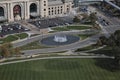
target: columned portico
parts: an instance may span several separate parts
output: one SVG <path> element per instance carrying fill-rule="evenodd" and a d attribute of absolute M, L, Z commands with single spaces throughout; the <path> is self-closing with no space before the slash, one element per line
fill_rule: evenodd
<path fill-rule="evenodd" d="M 50 15 L 49 12 L 54 10 L 52 10 L 53 7 L 57 7 L 55 8 L 59 7 L 60 8 L 59 12 L 61 9 L 61 13 L 59 13 L 60 15 L 64 13 L 67 13 L 65 8 L 67 7 L 60 7 L 63 6 L 68 6 L 69 4 L 69 10 L 71 10 L 72 4 L 70 3 L 73 3 L 68 1 L 64 3 L 63 2 L 59 0 L 54 1 L 56 0 L 6 0 L 4 1 L 0 1 L 0 15 L 1 13 L 0 18 L 1 21 L 3 19 L 1 19 L 2 17 L 10 22 L 12 21 L 19 20 L 23 20 L 30 19 L 30 16 L 37 17 L 41 17 L 41 18 L 53 16 L 54 17 L 58 16 L 58 14 L 56 14 Z M 59 5 L 58 3 L 56 4 L 57 1 L 61 3 Z M 49 3 L 51 2 L 54 4 Z M 50 8 L 52 9 L 49 9 Z"/>

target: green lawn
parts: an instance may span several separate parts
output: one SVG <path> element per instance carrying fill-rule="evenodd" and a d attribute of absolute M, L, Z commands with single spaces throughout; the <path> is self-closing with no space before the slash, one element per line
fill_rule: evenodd
<path fill-rule="evenodd" d="M 68 31 L 70 30 L 65 27 L 55 27 L 57 28 L 52 28 L 53 30 L 58 31 Z"/>
<path fill-rule="evenodd" d="M 26 45 L 20 47 L 21 50 L 25 50 L 36 49 L 49 48 L 50 48 L 50 47 L 42 45 L 39 41 L 36 41 L 32 42 Z M 77 34 L 79 35 L 74 35 L 80 37 L 81 40 L 83 40 L 93 35 L 94 34 Z"/>
<path fill-rule="evenodd" d="M 87 26 L 63 26 L 65 27 L 60 27 L 52 28 L 53 30 L 58 31 L 63 31 L 76 30 L 82 30 L 87 29 L 91 29 L 91 27 Z"/>
<path fill-rule="evenodd" d="M 101 46 L 98 46 L 94 44 L 92 45 L 81 48 L 77 48 L 79 49 L 75 50 L 75 52 L 86 51 L 99 48 Z"/>
<path fill-rule="evenodd" d="M 90 29 L 92 27 L 86 26 L 67 26 L 68 29 L 73 30 L 81 30 L 86 29 Z"/>
<path fill-rule="evenodd" d="M 5 38 L 1 39 L 0 38 L 1 43 L 11 42 L 17 40 L 19 38 L 13 35 L 10 35 Z"/>
<path fill-rule="evenodd" d="M 82 40 L 83 40 L 96 34 L 78 34 L 77 37 L 78 35 L 81 39 Z"/>
<path fill-rule="evenodd" d="M 36 49 L 49 48 L 49 47 L 41 45 L 39 41 L 35 41 L 33 42 L 32 42 L 23 46 L 20 47 L 21 50 L 25 50 Z"/>
<path fill-rule="evenodd" d="M 15 41 L 19 39 L 23 39 L 29 36 L 28 35 L 27 33 L 21 33 L 19 34 L 10 35 L 4 38 L 0 39 L 0 44 L 6 43 L 9 42 Z"/>
<path fill-rule="evenodd" d="M 4 65 L 0 66 L 0 79 L 3 80 L 119 80 L 120 78 L 120 71 L 114 72 L 111 71 L 109 67 L 109 62 L 112 60 L 108 59 L 53 59 L 51 60 L 42 60 L 26 62 L 12 64 Z"/>
<path fill-rule="evenodd" d="M 14 36 L 20 37 L 18 38 L 23 39 L 29 36 L 28 35 L 27 33 L 22 33 L 21 34 L 17 34 Z"/>

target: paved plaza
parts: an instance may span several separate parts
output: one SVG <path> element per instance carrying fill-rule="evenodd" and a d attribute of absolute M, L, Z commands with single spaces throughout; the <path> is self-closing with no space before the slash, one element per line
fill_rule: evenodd
<path fill-rule="evenodd" d="M 30 24 L 34 25 L 40 29 L 52 27 L 59 26 L 61 26 L 73 24 L 73 18 L 69 17 L 70 16 L 66 16 L 64 17 L 58 17 L 50 19 L 48 19 L 50 18 L 41 20 L 31 21 L 28 23 L 32 23 Z"/>

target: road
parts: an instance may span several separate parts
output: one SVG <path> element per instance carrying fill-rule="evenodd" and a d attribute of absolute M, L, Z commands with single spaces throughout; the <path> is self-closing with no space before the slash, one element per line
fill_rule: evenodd
<path fill-rule="evenodd" d="M 68 45 L 53 47 L 55 48 L 47 48 L 41 49 L 27 50 L 21 52 L 25 53 L 25 55 L 31 55 L 41 53 L 46 53 L 57 52 L 71 50 L 75 49 L 80 48 L 91 45 L 92 44 L 96 43 L 97 40 L 101 34 L 97 34 L 99 35 L 96 35 L 82 41 L 79 41 Z M 98 21 L 101 26 L 102 30 L 102 33 L 106 35 L 107 37 L 111 35 L 109 34 L 116 32 L 114 31 L 120 29 L 120 20 L 114 17 L 112 17 L 112 18 L 105 15 L 104 14 L 104 13 L 98 10 L 97 10 L 93 7 L 89 7 L 89 10 L 92 12 L 97 11 L 97 16 L 100 17 L 106 21 L 109 22 L 109 25 L 104 25 L 100 22 Z M 56 34 L 58 33 L 54 33 L 52 34 L 42 35 L 32 38 L 19 42 L 13 44 L 14 47 L 17 47 L 22 46 L 31 42 L 35 41 L 40 40 L 44 37 L 45 37 Z M 77 34 L 81 32 L 63 32 L 61 33 L 70 34 Z"/>
<path fill-rule="evenodd" d="M 116 17 L 114 17 L 103 11 L 99 9 L 95 9 L 97 10 L 97 16 L 100 17 L 106 21 L 104 22 L 110 23 L 106 25 L 103 25 L 100 21 L 100 24 L 104 27 L 101 29 L 105 29 L 107 31 L 105 33 L 111 34 L 115 32 L 116 30 L 120 30 L 120 19 L 119 19 Z"/>
<path fill-rule="evenodd" d="M 25 53 L 25 55 L 31 55 L 41 53 L 46 53 L 57 52 L 71 50 L 84 47 L 88 46 L 92 44 L 95 44 L 101 34 L 96 34 L 98 35 L 95 35 L 91 37 L 84 40 L 80 40 L 77 42 L 70 44 L 62 46 L 58 46 L 53 48 L 47 48 L 41 49 L 27 50 L 21 52 Z M 41 36 L 39 36 L 32 38 L 22 41 L 15 43 L 13 43 L 13 46 L 16 47 L 22 46 L 26 44 L 34 41 L 41 40 L 41 38 L 43 38 L 42 34 Z M 79 34 L 84 32 L 76 32 L 72 31 L 74 32 L 63 32 L 61 33 L 68 34 Z M 53 33 L 55 34 L 45 35 L 43 36 L 45 37 L 50 36 L 58 33 Z"/>
<path fill-rule="evenodd" d="M 83 31 L 62 31 L 64 32 L 59 32 L 53 33 L 43 34 L 33 37 L 20 41 L 15 42 L 17 41 L 13 42 L 13 47 L 19 47 L 27 44 L 34 41 L 40 40 L 46 37 L 51 36 L 57 34 L 62 34 L 60 33 L 69 34 L 81 34 L 85 32 Z"/>
<path fill-rule="evenodd" d="M 62 46 L 58 46 L 54 48 L 47 48 L 41 49 L 27 50 L 21 52 L 25 53 L 25 55 L 31 55 L 39 53 L 45 53 L 58 52 L 62 51 L 73 50 L 79 48 L 85 47 L 90 45 L 96 43 L 96 40 L 93 38 L 88 38 L 88 39 L 81 41 L 76 42 L 71 44 Z M 95 37 L 96 37 L 96 36 L 95 35 Z"/>

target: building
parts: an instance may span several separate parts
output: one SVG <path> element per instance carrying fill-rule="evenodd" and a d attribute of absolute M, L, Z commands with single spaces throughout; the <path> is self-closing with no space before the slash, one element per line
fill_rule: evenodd
<path fill-rule="evenodd" d="M 72 0 L 0 0 L 0 21 L 8 21 L 23 20 L 30 19 L 32 17 L 38 17 L 43 18 L 50 17 L 48 18 L 59 16 L 61 16 L 68 13 L 72 10 L 73 2 Z"/>

